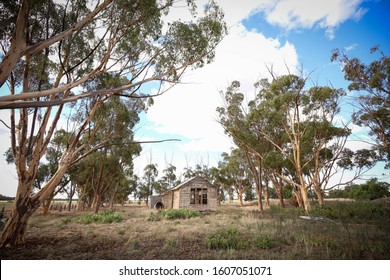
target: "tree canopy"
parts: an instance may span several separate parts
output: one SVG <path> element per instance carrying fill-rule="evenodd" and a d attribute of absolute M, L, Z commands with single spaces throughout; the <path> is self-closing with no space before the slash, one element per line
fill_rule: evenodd
<path fill-rule="evenodd" d="M 45 200 L 52 195 L 58 184 L 70 168 L 95 152 L 95 157 L 102 155 L 95 183 L 109 166 L 104 167 L 102 161 L 113 167 L 108 146 L 135 144 L 131 133 L 123 134 L 127 129 L 132 130 L 138 119 L 137 114 L 144 109 L 139 103 L 148 103 L 147 98 L 162 94 L 179 81 L 186 69 L 201 67 L 213 60 L 215 47 L 226 33 L 222 10 L 212 1 L 204 6 L 204 14 L 197 15 L 195 1 L 183 1 L 194 18 L 187 22 L 176 21 L 166 22 L 170 9 L 177 1 L 171 0 L 107 0 L 101 1 L 73 0 L 65 1 L 43 0 L 19 0 L 15 1 L 2 1 L 0 5 L 2 26 L 0 30 L 0 87 L 8 87 L 8 92 L 0 97 L 0 109 L 10 109 L 11 150 L 18 176 L 18 188 L 14 207 L 0 239 L 0 247 L 11 246 L 24 242 L 24 234 L 28 219 Z M 67 145 L 60 155 L 55 172 L 41 187 L 37 193 L 31 193 L 40 163 L 59 124 L 67 115 L 71 124 Z M 159 90 L 154 94 L 145 90 L 144 84 L 152 82 Z M 132 100 L 127 105 L 127 112 L 121 111 L 125 98 Z"/>

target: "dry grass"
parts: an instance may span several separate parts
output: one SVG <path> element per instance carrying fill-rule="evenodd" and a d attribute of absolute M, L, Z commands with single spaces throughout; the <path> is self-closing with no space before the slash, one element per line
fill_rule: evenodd
<path fill-rule="evenodd" d="M 284 210 L 274 207 L 263 212 L 256 211 L 256 206 L 252 205 L 239 208 L 237 204 L 223 203 L 216 212 L 206 213 L 198 217 L 188 219 L 148 221 L 149 216 L 158 212 L 135 204 L 118 207 L 117 212 L 124 218 L 123 222 L 107 224 L 92 223 L 87 225 L 69 222 L 63 222 L 69 217 L 76 217 L 83 214 L 79 212 L 53 212 L 46 216 L 38 213 L 32 217 L 28 226 L 26 243 L 11 250 L 3 250 L 0 254 L 1 259 L 390 259 L 390 232 L 388 211 L 382 219 L 369 221 L 335 220 L 311 221 L 299 219 L 299 212 L 292 208 Z M 223 248 L 208 246 L 206 241 L 213 237 L 218 243 L 218 233 L 223 233 L 229 228 L 236 232 L 242 241 L 239 246 Z"/>

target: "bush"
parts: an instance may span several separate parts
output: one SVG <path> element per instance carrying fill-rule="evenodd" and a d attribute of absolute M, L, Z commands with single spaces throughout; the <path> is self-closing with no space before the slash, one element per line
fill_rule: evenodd
<path fill-rule="evenodd" d="M 347 220 L 351 219 L 362 220 L 376 220 L 390 217 L 390 209 L 385 207 L 382 205 L 366 201 L 359 201 L 355 202 L 345 202 L 333 203 L 330 205 L 319 206 L 317 205 L 312 207 L 312 209 L 309 214 L 315 216 L 320 216 L 325 217 L 331 219 L 336 219 Z"/>
<path fill-rule="evenodd" d="M 152 212 L 153 213 L 150 213 L 147 219 L 147 221 L 156 222 L 154 221 L 159 221 L 161 220 L 161 216 L 158 212 L 158 214 L 156 214 Z"/>
<path fill-rule="evenodd" d="M 344 211 L 341 209 L 337 209 L 337 207 L 326 205 L 321 206 L 317 205 L 313 205 L 311 211 L 310 210 L 310 215 L 315 216 L 325 217 L 331 219 L 336 219 L 340 218 L 340 211 Z"/>
<path fill-rule="evenodd" d="M 189 209 L 166 209 L 168 210 L 163 210 L 156 213 L 153 212 L 148 215 L 147 221 L 153 221 L 151 222 L 159 221 L 163 219 L 168 220 L 183 219 L 187 219 L 201 216 L 200 212 L 195 210 Z"/>
<path fill-rule="evenodd" d="M 262 235 L 256 237 L 256 240 L 255 238 L 254 243 L 257 248 L 264 249 L 269 249 L 273 247 L 274 247 L 272 242 L 270 238 L 266 235 L 262 234 Z"/>
<path fill-rule="evenodd" d="M 170 220 L 175 219 L 187 219 L 200 216 L 200 212 L 195 210 L 189 209 L 183 208 L 185 209 L 169 209 L 161 211 L 161 217 L 164 219 Z"/>
<path fill-rule="evenodd" d="M 352 185 L 348 186 L 341 190 L 333 190 L 329 192 L 329 197 L 340 198 L 349 198 L 357 200 L 374 200 L 379 198 L 388 197 L 390 196 L 390 184 L 386 182 L 380 182 L 376 179 L 371 179 L 364 184 Z"/>
<path fill-rule="evenodd" d="M 97 214 L 91 213 L 81 215 L 77 217 L 63 219 L 63 223 L 67 224 L 71 222 L 83 224 L 98 223 L 108 223 L 119 222 L 123 221 L 123 217 L 119 214 L 115 212 L 111 211 L 107 211 L 102 213 Z"/>
<path fill-rule="evenodd" d="M 242 236 L 236 227 L 230 227 L 228 228 L 224 228 L 217 231 L 216 233 L 206 236 L 205 240 L 205 244 L 207 248 L 212 249 L 244 249 L 249 247 L 249 243 L 247 240 L 243 240 Z"/>

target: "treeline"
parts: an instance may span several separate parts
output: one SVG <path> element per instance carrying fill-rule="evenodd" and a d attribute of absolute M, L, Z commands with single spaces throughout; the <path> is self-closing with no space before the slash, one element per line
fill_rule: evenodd
<path fill-rule="evenodd" d="M 12 197 L 5 196 L 1 194 L 0 195 L 0 200 L 3 201 L 11 201 L 15 199 L 16 198 Z"/>
<path fill-rule="evenodd" d="M 329 191 L 328 197 L 333 198 L 348 198 L 358 200 L 373 200 L 386 197 L 390 197 L 390 184 L 386 182 L 380 182 L 376 179 L 372 179 L 363 184 L 354 184 L 346 187 L 342 189 L 337 189 Z"/>

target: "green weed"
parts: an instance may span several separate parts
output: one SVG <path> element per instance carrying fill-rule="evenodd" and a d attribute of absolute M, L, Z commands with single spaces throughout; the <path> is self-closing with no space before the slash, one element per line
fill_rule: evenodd
<path fill-rule="evenodd" d="M 163 219 L 168 220 L 183 219 L 187 219 L 201 216 L 200 212 L 195 210 L 189 209 L 166 209 L 168 210 L 163 210 L 156 213 L 153 212 L 148 215 L 147 221 L 159 221 Z"/>
<path fill-rule="evenodd" d="M 62 220 L 64 224 L 73 223 L 85 224 L 98 223 L 110 223 L 119 222 L 123 221 L 123 217 L 119 214 L 115 212 L 110 211 L 106 211 L 106 212 L 96 214 L 92 213 L 84 214 L 77 217 L 67 218 L 66 218 Z"/>
<path fill-rule="evenodd" d="M 258 236 L 257 236 L 255 240 L 254 239 L 254 244 L 257 248 L 264 249 L 269 249 L 273 247 L 274 247 L 273 243 L 271 239 L 268 235 L 262 234 Z"/>
<path fill-rule="evenodd" d="M 225 228 L 220 229 L 215 233 L 206 236 L 205 240 L 205 244 L 207 248 L 212 249 L 244 249 L 249 247 L 249 242 L 243 239 L 240 233 L 237 228 L 233 227 Z"/>
<path fill-rule="evenodd" d="M 163 218 L 164 219 L 170 220 L 175 219 L 187 219 L 191 218 L 198 217 L 200 216 L 200 212 L 195 210 L 189 209 L 169 209 L 161 211 L 161 215 Z"/>

